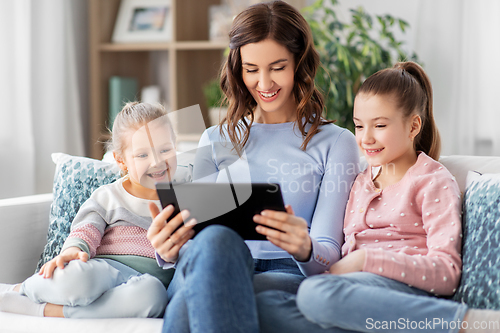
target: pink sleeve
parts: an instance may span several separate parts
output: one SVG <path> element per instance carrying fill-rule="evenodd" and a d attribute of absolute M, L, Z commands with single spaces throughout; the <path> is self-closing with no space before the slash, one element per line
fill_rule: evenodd
<path fill-rule="evenodd" d="M 77 246 L 83 241 L 88 247 L 90 259 L 91 258 L 95 257 L 97 248 L 100 245 L 102 237 L 101 234 L 97 228 L 91 224 L 84 224 L 84 225 L 77 227 L 71 231 L 65 243 L 65 248 L 72 246 Z"/>
<path fill-rule="evenodd" d="M 457 183 L 449 177 L 433 178 L 431 182 L 427 182 L 426 186 L 416 190 L 416 201 L 421 202 L 422 212 L 422 222 L 427 235 L 426 245 L 428 250 L 427 255 L 410 255 L 403 252 L 394 252 L 373 248 L 365 249 L 366 257 L 363 271 L 370 272 L 390 278 L 438 295 L 452 295 L 459 284 L 461 269 L 461 219 L 460 194 Z"/>

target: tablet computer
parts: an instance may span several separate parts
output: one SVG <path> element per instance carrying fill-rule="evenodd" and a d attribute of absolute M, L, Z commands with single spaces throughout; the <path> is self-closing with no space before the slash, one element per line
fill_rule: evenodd
<path fill-rule="evenodd" d="M 185 209 L 189 210 L 190 216 L 186 222 L 194 217 L 198 223 L 193 229 L 196 234 L 209 225 L 217 224 L 226 226 L 234 230 L 245 240 L 266 240 L 265 236 L 257 233 L 255 229 L 257 225 L 253 220 L 253 216 L 267 209 L 286 212 L 279 184 L 259 183 L 200 183 L 194 182 L 181 184 L 161 183 L 156 184 L 158 196 L 163 208 L 172 204 L 175 210 L 171 217 L 172 218 Z"/>

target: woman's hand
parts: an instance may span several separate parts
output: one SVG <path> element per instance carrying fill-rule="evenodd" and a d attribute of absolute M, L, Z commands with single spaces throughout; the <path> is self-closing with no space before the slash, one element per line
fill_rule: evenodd
<path fill-rule="evenodd" d="M 302 218 L 295 216 L 291 206 L 286 205 L 286 212 L 282 212 L 269 210 L 265 210 L 259 215 L 254 216 L 254 221 L 262 225 L 255 227 L 258 233 L 265 235 L 270 242 L 293 255 L 296 260 L 304 262 L 309 260 L 312 252 L 312 243 L 309 235 L 307 222 Z"/>
<path fill-rule="evenodd" d="M 329 272 L 331 274 L 339 275 L 354 272 L 358 272 L 363 270 L 365 259 L 365 250 L 355 250 L 334 264 L 330 267 Z"/>
<path fill-rule="evenodd" d="M 186 223 L 176 231 L 175 231 L 189 216 L 189 211 L 182 211 L 167 223 L 167 219 L 171 216 L 174 211 L 174 207 L 171 205 L 168 206 L 160 212 L 155 203 L 149 203 L 149 207 L 153 220 L 147 232 L 147 237 L 156 251 L 165 262 L 175 263 L 178 258 L 180 249 L 194 234 L 193 227 L 197 222 L 193 219 Z"/>
<path fill-rule="evenodd" d="M 55 269 L 57 268 L 64 269 L 66 264 L 73 260 L 82 260 L 83 262 L 87 262 L 89 258 L 88 254 L 77 247 L 69 247 L 57 256 L 43 265 L 40 270 L 38 274 L 44 276 L 44 278 L 51 278 Z"/>

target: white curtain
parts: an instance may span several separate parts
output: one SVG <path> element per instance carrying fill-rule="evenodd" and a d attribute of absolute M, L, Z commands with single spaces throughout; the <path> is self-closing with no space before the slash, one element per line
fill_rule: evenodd
<path fill-rule="evenodd" d="M 500 104 L 498 100 L 500 89 L 500 63 L 497 59 L 500 53 L 500 2 L 496 0 L 443 0 L 437 1 L 421 0 L 419 17 L 415 26 L 417 37 L 415 49 L 424 62 L 426 69 L 430 75 L 434 85 L 436 118 L 443 137 L 443 154 L 489 155 L 500 155 L 500 132 L 497 127 L 500 122 Z"/>
<path fill-rule="evenodd" d="M 49 154 L 59 151 L 79 155 L 84 155 L 83 121 L 84 117 L 83 112 L 87 107 L 87 92 L 86 56 L 87 52 L 86 5 L 86 0 L 0 0 L 0 180 L 0 198 L 12 197 L 47 192 L 51 191 L 54 167 Z"/>

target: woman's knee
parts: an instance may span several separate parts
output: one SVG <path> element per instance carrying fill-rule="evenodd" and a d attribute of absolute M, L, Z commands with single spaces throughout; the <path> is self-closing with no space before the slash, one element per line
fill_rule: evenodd
<path fill-rule="evenodd" d="M 223 251 L 227 252 L 228 246 L 234 245 L 238 246 L 244 243 L 243 239 L 233 230 L 227 227 L 220 225 L 211 225 L 202 230 L 194 239 L 194 243 L 193 245 L 198 243 L 205 244 L 210 244 L 209 250 L 214 251 Z"/>
<path fill-rule="evenodd" d="M 249 271 L 253 272 L 253 260 L 250 252 L 243 239 L 234 231 L 227 227 L 219 225 L 213 225 L 205 228 L 195 237 L 189 249 L 190 253 L 189 262 L 193 264 L 200 258 L 206 264 L 211 263 L 217 267 L 224 266 L 232 266 L 244 263 Z"/>

